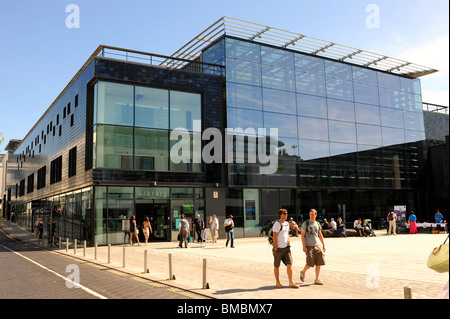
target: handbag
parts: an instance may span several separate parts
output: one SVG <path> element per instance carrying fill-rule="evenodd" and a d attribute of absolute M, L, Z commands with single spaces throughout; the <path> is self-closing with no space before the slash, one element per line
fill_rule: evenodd
<path fill-rule="evenodd" d="M 446 243 L 449 237 L 448 235 L 447 238 L 444 242 L 444 243 L 437 247 L 435 247 L 429 256 L 427 264 L 428 267 L 440 273 L 448 272 L 449 270 L 449 245 L 450 244 Z"/>

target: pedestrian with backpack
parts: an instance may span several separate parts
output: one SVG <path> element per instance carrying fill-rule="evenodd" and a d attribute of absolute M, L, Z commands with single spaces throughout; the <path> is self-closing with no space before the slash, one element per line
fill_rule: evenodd
<path fill-rule="evenodd" d="M 388 235 L 391 235 L 393 232 L 393 235 L 396 235 L 396 225 L 397 215 L 393 212 L 395 211 L 391 211 L 387 216 L 387 219 L 389 223 Z"/>
<path fill-rule="evenodd" d="M 305 221 L 302 225 L 301 232 L 301 238 L 303 246 L 303 250 L 306 255 L 306 263 L 303 270 L 300 273 L 300 280 L 304 283 L 306 271 L 310 268 L 315 268 L 315 279 L 314 284 L 319 285 L 323 285 L 319 278 L 320 270 L 321 266 L 325 266 L 324 254 L 325 250 L 325 246 L 320 224 L 317 220 L 316 222 L 317 212 L 315 209 L 311 209 L 309 213 L 309 219 Z"/>
<path fill-rule="evenodd" d="M 294 288 L 298 288 L 300 287 L 293 282 L 293 276 L 292 265 L 293 261 L 290 249 L 289 228 L 290 230 L 289 224 L 287 221 L 287 213 L 288 213 L 286 209 L 281 209 L 278 211 L 279 219 L 274 224 L 272 229 L 273 235 L 273 248 L 272 250 L 274 258 L 274 273 L 276 281 L 276 287 L 281 288 L 283 287 L 279 279 L 279 268 L 282 260 L 287 267 L 287 272 L 289 280 L 289 287 Z"/>

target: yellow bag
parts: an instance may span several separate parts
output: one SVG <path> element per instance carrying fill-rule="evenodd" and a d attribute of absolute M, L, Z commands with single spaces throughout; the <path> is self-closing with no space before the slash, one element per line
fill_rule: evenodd
<path fill-rule="evenodd" d="M 449 235 L 444 242 L 444 243 L 438 247 L 435 247 L 430 255 L 428 259 L 427 266 L 432 269 L 440 273 L 449 272 L 449 244 L 446 244 L 447 239 L 448 241 Z"/>

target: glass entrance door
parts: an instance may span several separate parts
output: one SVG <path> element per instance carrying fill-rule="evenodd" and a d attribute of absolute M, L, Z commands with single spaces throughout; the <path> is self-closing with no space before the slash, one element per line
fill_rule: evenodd
<path fill-rule="evenodd" d="M 153 232 L 150 236 L 149 240 L 166 241 L 170 241 L 170 220 L 169 218 L 170 204 L 169 200 L 136 200 L 135 206 L 135 210 L 136 218 L 139 227 L 142 226 L 144 220 L 147 216 L 150 221 Z M 143 233 L 140 228 L 139 237 L 140 243 L 145 241 Z"/>

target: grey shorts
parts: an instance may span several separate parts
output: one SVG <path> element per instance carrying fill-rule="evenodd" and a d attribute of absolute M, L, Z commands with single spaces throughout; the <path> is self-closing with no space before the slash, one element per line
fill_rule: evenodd
<path fill-rule="evenodd" d="M 319 246 L 307 246 L 306 260 L 306 264 L 310 267 L 318 266 L 322 266 L 325 265 L 325 261 L 323 252 L 321 247 Z"/>
<path fill-rule="evenodd" d="M 272 250 L 274 258 L 274 267 L 278 268 L 280 265 L 282 260 L 285 265 L 291 264 L 293 263 L 290 247 L 286 247 L 284 248 L 279 248 L 275 251 L 274 249 Z"/>

